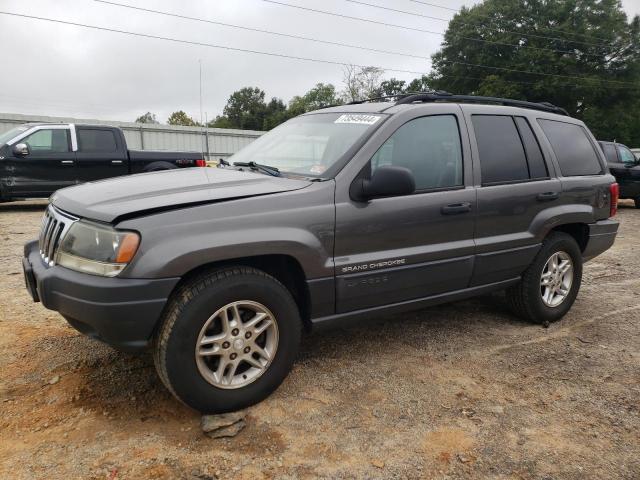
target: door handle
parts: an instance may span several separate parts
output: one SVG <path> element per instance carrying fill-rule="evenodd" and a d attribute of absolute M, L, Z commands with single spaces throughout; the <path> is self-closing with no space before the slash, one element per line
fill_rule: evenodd
<path fill-rule="evenodd" d="M 559 192 L 554 192 L 550 191 L 552 192 L 546 192 L 538 194 L 537 197 L 538 201 L 547 201 L 554 200 L 558 198 L 559 198 Z"/>
<path fill-rule="evenodd" d="M 111 163 L 114 164 L 121 164 L 124 162 L 121 160 L 112 160 Z"/>
<path fill-rule="evenodd" d="M 470 212 L 471 210 L 471 205 L 467 202 L 463 202 L 465 203 L 450 204 L 442 207 L 441 212 L 444 215 L 452 215 Z"/>
<path fill-rule="evenodd" d="M 74 164 L 74 161 L 72 160 L 63 160 L 62 159 L 61 164 L 70 165 Z"/>

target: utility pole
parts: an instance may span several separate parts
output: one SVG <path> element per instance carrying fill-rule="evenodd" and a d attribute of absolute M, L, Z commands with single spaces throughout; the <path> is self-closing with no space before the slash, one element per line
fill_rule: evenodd
<path fill-rule="evenodd" d="M 203 137 L 206 143 L 206 148 L 208 152 L 208 140 L 207 136 L 206 125 L 203 121 L 202 90 L 202 61 L 203 60 L 199 59 L 199 96 L 200 118 L 200 123 L 203 129 L 206 129 L 202 132 L 204 133 Z M 204 154 L 205 148 L 202 149 L 202 154 L 204 158 Z M 202 147 L 202 141 L 200 146 Z M 208 161 L 208 155 L 206 159 Z"/>

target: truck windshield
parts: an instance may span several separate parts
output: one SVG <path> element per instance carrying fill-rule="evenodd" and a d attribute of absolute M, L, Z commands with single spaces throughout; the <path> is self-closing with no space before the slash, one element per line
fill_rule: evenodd
<path fill-rule="evenodd" d="M 4 144 L 8 141 L 27 130 L 30 127 L 22 126 L 21 127 L 17 127 L 0 134 L 0 145 Z"/>
<path fill-rule="evenodd" d="M 375 128 L 381 122 L 382 116 L 374 114 L 358 114 L 323 113 L 301 116 L 290 120 L 265 134 L 237 153 L 228 160 L 232 163 L 241 162 L 253 162 L 278 168 L 281 172 L 316 177 L 320 177 L 352 146 L 371 129 Z"/>

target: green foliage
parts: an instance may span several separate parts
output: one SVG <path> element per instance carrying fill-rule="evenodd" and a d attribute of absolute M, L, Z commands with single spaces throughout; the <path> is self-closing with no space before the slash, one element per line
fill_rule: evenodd
<path fill-rule="evenodd" d="M 392 96 L 404 93 L 406 90 L 406 82 L 404 81 L 393 78 L 382 81 L 380 87 L 379 96 Z"/>
<path fill-rule="evenodd" d="M 159 122 L 156 117 L 156 115 L 151 113 L 152 112 L 148 112 L 138 117 L 135 121 L 135 123 L 150 124 L 159 124 Z"/>
<path fill-rule="evenodd" d="M 167 122 L 169 125 L 192 126 L 200 126 L 200 124 L 186 114 L 184 111 L 180 110 L 172 113 L 169 117 Z"/>
<path fill-rule="evenodd" d="M 243 129 L 260 130 L 263 128 L 264 119 L 266 111 L 266 105 L 264 101 L 265 96 L 265 92 L 256 87 L 245 87 L 235 92 L 230 96 L 224 109 L 224 115 L 235 128 Z"/>
<path fill-rule="evenodd" d="M 295 96 L 289 103 L 289 113 L 291 117 L 304 113 L 333 105 L 336 105 L 342 103 L 338 96 L 334 85 L 330 84 L 319 83 L 302 96 Z"/>
<path fill-rule="evenodd" d="M 334 85 L 319 83 L 302 96 L 297 96 L 292 99 L 288 107 L 281 99 L 273 97 L 267 104 L 265 100 L 265 92 L 255 87 L 245 87 L 233 93 L 230 97 L 224 109 L 224 115 L 216 117 L 208 126 L 218 128 L 227 128 L 265 130 L 269 130 L 293 117 L 304 113 L 331 105 L 340 103 Z"/>
<path fill-rule="evenodd" d="M 640 145 L 640 20 L 637 16 L 629 22 L 618 0 L 486 0 L 469 9 L 463 8 L 451 21 L 444 38 L 442 49 L 433 56 L 433 73 L 424 83 L 430 87 L 461 94 L 473 94 L 506 97 L 534 101 L 548 101 L 566 109 L 574 116 L 583 119 L 599 139 L 616 139 L 631 146 Z M 545 75 L 521 73 L 514 70 L 534 71 Z M 480 63 L 494 68 L 474 67 Z M 481 39 L 491 43 L 479 42 L 472 39 Z M 562 76 L 575 76 L 581 79 L 566 78 Z"/>

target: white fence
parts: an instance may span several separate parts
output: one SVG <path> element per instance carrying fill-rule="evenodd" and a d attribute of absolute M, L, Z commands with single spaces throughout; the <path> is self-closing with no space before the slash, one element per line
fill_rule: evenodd
<path fill-rule="evenodd" d="M 40 116 L 0 113 L 0 134 L 23 123 L 34 122 L 73 123 L 101 124 L 120 127 L 123 131 L 126 138 L 129 149 L 138 150 L 167 150 L 200 152 L 209 160 L 215 160 L 228 157 L 250 143 L 264 133 L 260 131 L 176 126 L 132 123 L 57 117 Z"/>

